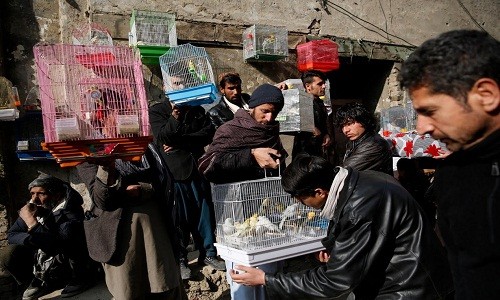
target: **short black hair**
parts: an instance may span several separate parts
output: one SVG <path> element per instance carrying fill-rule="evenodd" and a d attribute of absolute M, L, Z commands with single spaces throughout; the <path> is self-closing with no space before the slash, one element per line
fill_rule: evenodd
<path fill-rule="evenodd" d="M 240 84 L 241 86 L 242 81 L 239 74 L 234 72 L 230 72 L 226 73 L 223 73 L 219 75 L 219 84 L 220 88 L 225 88 L 225 86 L 227 83 L 234 84 Z"/>
<path fill-rule="evenodd" d="M 281 183 L 284 190 L 294 197 L 303 196 L 313 196 L 315 193 L 315 189 L 320 188 L 328 191 L 330 188 L 336 173 L 335 168 L 332 164 L 323 158 L 306 154 L 301 154 L 297 156 L 285 170 L 282 175 Z"/>
<path fill-rule="evenodd" d="M 432 94 L 446 94 L 467 105 L 467 95 L 479 78 L 490 78 L 500 84 L 500 42 L 485 32 L 474 30 L 455 30 L 444 33 L 433 39 L 428 40 L 415 50 L 403 64 L 398 77 L 401 87 L 411 91 L 418 88 L 427 87 Z"/>
<path fill-rule="evenodd" d="M 304 86 L 313 82 L 314 81 L 314 77 L 318 77 L 322 79 L 320 80 L 326 81 L 327 79 L 326 75 L 322 72 L 317 70 L 309 70 L 301 74 L 301 80 Z"/>
<path fill-rule="evenodd" d="M 375 116 L 367 110 L 365 106 L 360 103 L 350 103 L 339 107 L 336 113 L 335 122 L 335 126 L 341 127 L 346 124 L 356 121 L 361 124 L 362 124 L 366 131 L 370 132 L 376 130 L 377 124 Z"/>

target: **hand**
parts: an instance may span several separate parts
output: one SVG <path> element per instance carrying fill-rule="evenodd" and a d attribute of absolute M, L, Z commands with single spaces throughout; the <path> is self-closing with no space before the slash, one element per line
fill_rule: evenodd
<path fill-rule="evenodd" d="M 139 185 L 130 185 L 126 187 L 126 194 L 130 197 L 136 198 L 140 197 L 141 193 L 141 186 Z"/>
<path fill-rule="evenodd" d="M 312 133 L 314 137 L 317 137 L 321 135 L 321 131 L 316 127 L 315 126 Z"/>
<path fill-rule="evenodd" d="M 323 138 L 323 140 L 322 147 L 325 148 L 329 146 L 330 146 L 331 142 L 330 136 L 327 134 L 325 134 Z"/>
<path fill-rule="evenodd" d="M 261 168 L 270 168 L 275 169 L 279 167 L 279 159 L 275 159 L 275 157 L 281 157 L 281 155 L 276 149 L 268 148 L 256 148 L 251 150 L 251 152 L 257 162 Z"/>
<path fill-rule="evenodd" d="M 176 106 L 174 103 L 170 102 L 172 107 L 172 111 L 171 115 L 176 119 L 179 120 L 183 115 L 185 111 L 185 109 L 184 107 Z"/>
<path fill-rule="evenodd" d="M 235 267 L 236 270 L 230 270 L 230 275 L 234 282 L 244 285 L 248 286 L 252 286 L 265 285 L 265 272 L 257 268 L 249 267 L 237 265 Z M 239 271 L 245 271 L 243 272 L 238 272 Z"/>
<path fill-rule="evenodd" d="M 275 87 L 279 88 L 281 90 L 286 90 L 288 89 L 288 85 L 284 82 L 281 82 L 275 85 Z"/>
<path fill-rule="evenodd" d="M 20 209 L 19 214 L 20 218 L 25 222 L 28 227 L 32 227 L 32 226 L 36 225 L 37 221 L 36 216 L 38 208 L 34 203 L 28 202 L 27 204 Z"/>
<path fill-rule="evenodd" d="M 164 152 L 168 152 L 172 150 L 173 148 L 173 147 L 163 144 L 163 148 Z"/>
<path fill-rule="evenodd" d="M 321 250 L 321 251 L 315 253 L 314 255 L 317 260 L 323 263 L 329 262 L 328 261 L 330 257 L 330 254 L 325 251 Z"/>
<path fill-rule="evenodd" d="M 439 155 L 438 156 L 434 156 L 433 158 L 438 159 L 443 159 L 450 155 L 452 152 L 448 150 L 439 149 L 438 152 Z"/>

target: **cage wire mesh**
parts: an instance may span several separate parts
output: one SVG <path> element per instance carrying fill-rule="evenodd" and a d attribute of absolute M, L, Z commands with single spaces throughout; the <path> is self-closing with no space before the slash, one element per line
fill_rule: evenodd
<path fill-rule="evenodd" d="M 39 85 L 39 95 L 42 108 L 45 142 L 72 141 L 128 137 L 148 136 L 150 131 L 148 117 L 141 62 L 135 58 L 131 49 L 127 47 L 113 46 L 87 46 L 59 44 L 55 45 L 35 45 L 34 53 Z"/>
<path fill-rule="evenodd" d="M 320 237 L 325 236 L 328 225 L 328 221 L 319 217 L 319 210 L 307 207 L 297 202 L 281 188 L 281 177 L 270 177 L 262 179 L 225 184 L 212 184 L 212 197 L 214 202 L 216 219 L 216 234 L 217 242 L 225 246 L 245 251 L 271 249 L 277 246 L 290 245 Z"/>
<path fill-rule="evenodd" d="M 265 25 L 260 25 L 256 24 L 246 29 L 243 33 L 243 55 L 245 60 L 267 60 L 271 61 L 283 58 L 288 57 L 288 32 L 286 27 L 271 26 Z"/>
<path fill-rule="evenodd" d="M 306 92 L 300 79 L 288 79 L 283 82 L 288 85 L 288 89 L 282 91 L 285 100 L 283 108 L 275 119 L 280 122 L 280 132 L 283 133 L 299 132 L 303 131 L 312 132 L 314 128 L 314 117 L 312 96 Z"/>
<path fill-rule="evenodd" d="M 75 27 L 72 34 L 72 40 L 74 45 L 85 45 L 108 46 L 113 46 L 113 41 L 111 36 L 108 30 L 103 26 L 97 23 L 91 22 L 93 23 L 82 23 Z"/>
<path fill-rule="evenodd" d="M 143 45 L 148 46 L 176 46 L 177 42 L 175 14 L 163 12 L 144 11 L 140 10 L 134 10 L 130 22 L 129 45 L 132 46 L 139 46 Z"/>
<path fill-rule="evenodd" d="M 203 47 L 196 47 L 190 44 L 184 44 L 179 46 L 170 48 L 165 54 L 160 57 L 160 64 L 164 85 L 165 92 L 172 102 L 194 101 L 197 104 L 210 103 L 214 101 L 217 93 L 210 59 L 206 51 Z"/>

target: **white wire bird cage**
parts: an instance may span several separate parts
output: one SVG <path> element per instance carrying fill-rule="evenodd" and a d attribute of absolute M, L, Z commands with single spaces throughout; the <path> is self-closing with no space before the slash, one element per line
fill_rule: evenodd
<path fill-rule="evenodd" d="M 129 45 L 137 49 L 141 56 L 143 63 L 148 64 L 159 64 L 159 57 L 165 53 L 170 47 L 177 46 L 177 40 L 175 14 L 164 12 L 160 12 L 137 10 L 133 10 L 130 22 Z"/>
<path fill-rule="evenodd" d="M 181 105 L 198 105 L 213 103 L 217 97 L 217 90 L 215 84 L 211 63 L 208 55 L 206 51 L 203 47 L 196 47 L 190 44 L 184 44 L 176 47 L 173 47 L 160 57 L 160 62 L 165 92 L 171 102 Z"/>
<path fill-rule="evenodd" d="M 243 52 L 244 60 L 249 61 L 277 61 L 288 57 L 288 32 L 286 27 L 273 26 L 256 24 L 243 31 Z"/>
<path fill-rule="evenodd" d="M 35 61 L 37 70 L 45 138 L 45 145 L 64 167 L 83 160 L 88 156 L 115 155 L 135 160 L 139 159 L 151 138 L 148 116 L 148 104 L 145 94 L 141 63 L 134 55 L 130 48 L 115 46 L 88 46 L 56 44 L 58 45 L 35 45 L 34 50 Z"/>
<path fill-rule="evenodd" d="M 303 205 L 297 202 L 281 188 L 281 177 L 271 177 L 262 179 L 224 184 L 213 184 L 212 189 L 212 196 L 215 208 L 216 224 L 216 235 L 218 252 L 223 258 L 248 264 L 256 264 L 279 260 L 289 257 L 315 251 L 322 248 L 319 242 L 327 233 L 328 221 L 319 217 L 320 211 Z M 293 247 L 299 246 L 300 250 Z"/>
<path fill-rule="evenodd" d="M 84 45 L 107 46 L 113 46 L 113 41 L 108 29 L 101 25 L 97 23 L 91 22 L 93 23 L 86 23 L 77 25 L 73 31 L 72 38 L 74 45 Z"/>
<path fill-rule="evenodd" d="M 300 131 L 312 132 L 314 128 L 314 121 L 313 102 L 312 95 L 308 94 L 303 87 L 299 78 L 300 84 L 293 85 L 289 84 L 289 88 L 282 91 L 285 100 L 283 108 L 275 119 L 280 122 L 280 132 L 285 133 L 302 132 Z M 284 82 L 288 84 L 287 81 Z"/>

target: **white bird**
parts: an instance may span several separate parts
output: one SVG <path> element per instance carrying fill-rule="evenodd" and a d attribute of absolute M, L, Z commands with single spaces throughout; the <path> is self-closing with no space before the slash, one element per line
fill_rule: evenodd
<path fill-rule="evenodd" d="M 233 236 L 242 237 L 252 235 L 252 233 L 254 233 L 256 225 L 258 220 L 257 215 L 254 215 L 249 218 L 246 219 L 243 223 L 239 224 L 236 223 L 234 224 L 236 231 L 233 235 Z"/>
<path fill-rule="evenodd" d="M 273 224 L 267 217 L 263 216 L 258 216 L 258 220 L 256 226 L 256 232 L 259 236 L 267 231 L 276 232 L 281 232 L 277 225 Z"/>
<path fill-rule="evenodd" d="M 235 230 L 234 222 L 232 218 L 226 218 L 222 226 L 223 233 L 226 235 L 230 235 L 234 233 L 236 229 Z"/>
<path fill-rule="evenodd" d="M 279 224 L 279 229 L 283 229 L 284 221 L 285 223 L 286 219 L 291 217 L 297 214 L 299 203 L 294 203 L 286 208 L 282 213 L 282 218 Z"/>

